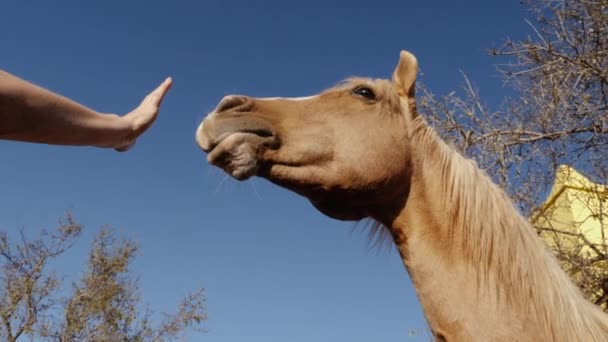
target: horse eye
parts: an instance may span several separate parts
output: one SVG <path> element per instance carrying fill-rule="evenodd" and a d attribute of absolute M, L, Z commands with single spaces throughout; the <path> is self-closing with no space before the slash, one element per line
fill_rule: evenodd
<path fill-rule="evenodd" d="M 373 100 L 377 99 L 375 94 L 370 88 L 366 87 L 358 87 L 353 90 L 352 93 L 353 94 L 357 96 L 362 97 L 369 100 Z"/>

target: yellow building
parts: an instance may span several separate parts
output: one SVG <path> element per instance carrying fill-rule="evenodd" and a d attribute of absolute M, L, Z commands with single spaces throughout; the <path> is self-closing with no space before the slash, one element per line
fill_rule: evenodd
<path fill-rule="evenodd" d="M 603 310 L 608 311 L 608 261 L 605 256 L 608 255 L 608 185 L 595 184 L 569 166 L 563 165 L 558 168 L 552 190 L 543 205 L 532 217 L 532 223 L 539 231 L 539 235 L 555 253 L 564 269 L 583 291 L 588 299 L 601 306 Z"/>
<path fill-rule="evenodd" d="M 533 224 L 541 230 L 540 236 L 552 247 L 560 247 L 555 244 L 562 244 L 561 247 L 568 247 L 577 239 L 587 239 L 588 243 L 605 245 L 608 241 L 608 226 L 608 186 L 594 183 L 571 167 L 562 164 L 558 169 L 553 187 L 545 202 L 532 218 Z M 587 250 L 583 252 L 591 252 Z"/>

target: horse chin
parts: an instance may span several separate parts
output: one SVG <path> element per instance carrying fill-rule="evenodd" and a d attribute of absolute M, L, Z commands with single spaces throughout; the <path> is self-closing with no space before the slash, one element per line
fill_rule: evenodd
<path fill-rule="evenodd" d="M 228 135 L 210 151 L 207 158 L 209 163 L 223 169 L 223 170 L 234 178 L 241 181 L 249 179 L 258 172 L 259 165 L 258 156 L 261 149 L 268 145 L 269 138 L 246 132 L 235 132 Z"/>

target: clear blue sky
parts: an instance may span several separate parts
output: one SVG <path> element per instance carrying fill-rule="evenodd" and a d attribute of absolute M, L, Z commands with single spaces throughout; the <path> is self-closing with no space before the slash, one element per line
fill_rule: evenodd
<path fill-rule="evenodd" d="M 526 13 L 518 1 L 244 1 L 9 1 L 0 9 L 0 68 L 42 85 L 100 111 L 122 113 L 131 110 L 147 92 L 169 74 L 175 81 L 157 121 L 131 152 L 121 154 L 101 149 L 56 147 L 0 141 L 0 230 L 52 228 L 68 208 L 88 228 L 81 243 L 58 263 L 64 274 L 72 275 L 84 266 L 89 240 L 101 225 L 111 226 L 119 235 L 136 239 L 142 248 L 133 269 L 141 276 L 143 296 L 154 309 L 169 311 L 185 293 L 202 285 L 208 289 L 208 334 L 189 339 L 214 342 L 323 341 L 421 341 L 420 337 L 408 337 L 408 331 L 424 329 L 425 323 L 413 289 L 396 251 L 369 251 L 365 234 L 352 233 L 353 223 L 334 221 L 321 215 L 304 199 L 257 178 L 240 184 L 207 164 L 194 142 L 194 132 L 200 120 L 225 94 L 238 93 L 260 96 L 305 96 L 319 91 L 350 75 L 390 77 L 401 48 L 415 52 L 421 65 L 423 82 L 436 93 L 446 93 L 459 87 L 459 69 L 465 70 L 491 102 L 505 94 L 486 49 L 497 45 L 505 37 L 521 38 L 528 30 L 523 19 Z"/>

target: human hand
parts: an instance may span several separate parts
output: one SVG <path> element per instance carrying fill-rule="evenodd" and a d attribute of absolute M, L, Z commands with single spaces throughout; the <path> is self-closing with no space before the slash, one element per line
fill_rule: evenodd
<path fill-rule="evenodd" d="M 119 145 L 114 147 L 115 150 L 121 152 L 125 152 L 134 146 L 138 137 L 146 131 L 153 123 L 157 116 L 164 97 L 172 85 L 172 80 L 169 76 L 164 82 L 160 84 L 157 88 L 147 95 L 138 107 L 126 115 L 120 118 L 126 125 L 128 132 L 124 141 Z"/>

